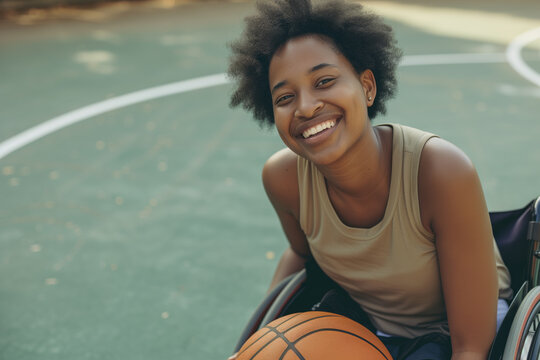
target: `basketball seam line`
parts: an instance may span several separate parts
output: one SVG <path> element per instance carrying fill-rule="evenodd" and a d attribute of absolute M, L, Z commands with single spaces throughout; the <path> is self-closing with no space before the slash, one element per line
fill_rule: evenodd
<path fill-rule="evenodd" d="M 276 336 L 270 340 L 265 344 L 254 354 L 253 355 L 249 360 L 253 360 L 259 353 L 271 343 L 279 337 L 277 336 Z M 270 330 L 269 332 L 271 332 Z"/>
<path fill-rule="evenodd" d="M 278 325 L 276 326 L 280 326 L 297 317 L 301 315 L 303 313 L 298 313 L 293 316 L 290 316 L 290 317 L 286 319 Z"/>
<path fill-rule="evenodd" d="M 278 360 L 282 360 L 286 353 L 290 350 L 294 351 L 294 353 L 298 356 L 300 360 L 305 360 L 305 359 L 302 355 L 296 348 L 294 345 L 294 343 L 289 340 L 284 334 L 275 328 L 271 327 L 267 327 L 270 329 L 280 338 L 287 344 L 287 348 L 283 351 L 281 356 Z"/>
<path fill-rule="evenodd" d="M 307 319 L 299 323 L 298 323 L 284 331 L 283 334 L 284 334 L 293 329 L 310 321 L 319 319 L 327 317 L 337 317 L 339 316 L 334 314 L 330 314 L 328 315 L 323 315 Z M 280 326 L 285 323 L 285 322 L 281 324 L 277 326 L 276 327 L 276 328 Z"/>
<path fill-rule="evenodd" d="M 237 354 L 240 355 L 245 352 L 251 347 L 264 337 L 270 333 L 271 332 L 270 330 L 266 332 L 257 339 L 250 344 L 250 345 L 240 352 Z M 271 339 L 258 350 L 250 359 L 253 359 L 254 355 L 255 356 L 263 349 L 269 344 L 277 338 L 278 337 L 275 337 Z"/>
<path fill-rule="evenodd" d="M 269 330 L 269 331 L 260 336 L 260 337 L 251 343 L 248 347 L 238 354 L 239 355 L 246 351 L 252 346 L 265 336 L 270 332 L 270 328 L 266 325 L 263 329 L 265 328 Z M 302 314 L 300 313 L 299 313 L 286 319 L 277 326 L 280 326 L 284 324 L 288 321 Z M 251 359 L 255 356 L 263 349 L 269 344 L 277 338 L 278 337 L 276 337 L 272 339 L 261 348 L 257 352 Z"/>
<path fill-rule="evenodd" d="M 364 341 L 370 345 L 378 351 L 384 358 L 388 360 L 387 356 L 376 346 L 368 340 L 365 338 L 354 333 L 344 330 L 332 328 L 322 328 L 320 329 L 314 330 L 301 336 L 293 342 L 293 346 L 295 344 L 304 338 L 312 334 L 323 331 L 329 331 L 340 332 L 348 334 L 358 338 Z"/>
<path fill-rule="evenodd" d="M 323 318 L 330 317 L 338 317 L 334 314 L 326 314 L 307 319 L 289 328 L 283 332 L 279 331 L 276 327 L 271 327 L 267 325 L 266 328 L 271 329 L 280 338 L 287 344 L 287 348 L 283 351 L 281 356 L 279 360 L 282 360 L 288 351 L 291 350 L 298 356 L 300 360 L 305 360 L 301 353 L 296 349 L 295 345 L 296 341 L 292 343 L 284 334 L 288 332 L 296 327 L 311 321 Z M 295 317 L 294 316 L 278 325 L 279 326 L 283 325 L 289 320 Z"/>

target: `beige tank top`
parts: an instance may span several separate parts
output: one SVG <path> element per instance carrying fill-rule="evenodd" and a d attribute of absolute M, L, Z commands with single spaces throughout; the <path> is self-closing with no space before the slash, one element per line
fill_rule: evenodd
<path fill-rule="evenodd" d="M 300 224 L 307 238 L 313 256 L 324 272 L 346 290 L 364 309 L 377 329 L 391 335 L 413 338 L 432 332 L 449 333 L 440 279 L 434 236 L 423 227 L 420 215 L 417 177 L 421 152 L 426 142 L 435 135 L 397 124 L 388 124 L 393 130 L 392 171 L 389 198 L 383 219 L 372 228 L 353 228 L 342 223 L 329 200 L 324 177 L 312 163 L 298 156 L 298 172 L 300 199 Z M 504 298 L 511 296 L 510 276 L 495 245 L 500 294 Z"/>

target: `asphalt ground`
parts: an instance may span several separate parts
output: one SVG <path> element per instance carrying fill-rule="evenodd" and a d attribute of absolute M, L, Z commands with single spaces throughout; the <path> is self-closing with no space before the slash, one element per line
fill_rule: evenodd
<path fill-rule="evenodd" d="M 164 1 L 121 3 L 91 8 L 57 8 L 7 16 L 0 20 L 0 294 L 0 359 L 224 359 L 232 350 L 245 322 L 267 289 L 273 271 L 286 242 L 260 182 L 262 163 L 283 145 L 274 131 L 261 129 L 244 110 L 227 107 L 232 88 L 224 77 L 229 51 L 226 45 L 240 34 L 243 17 L 253 11 L 253 2 L 184 2 Z M 369 1 L 364 3 L 384 17 L 393 28 L 406 57 L 399 69 L 399 94 L 388 105 L 388 114 L 374 123 L 397 122 L 436 133 L 461 147 L 476 164 L 490 210 L 516 209 L 540 194 L 540 33 L 540 2 L 477 1 L 393 2 Z"/>

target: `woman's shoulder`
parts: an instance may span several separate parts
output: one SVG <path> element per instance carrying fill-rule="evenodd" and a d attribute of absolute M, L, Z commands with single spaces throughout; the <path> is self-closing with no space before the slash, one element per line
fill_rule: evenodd
<path fill-rule="evenodd" d="M 444 183 L 448 181 L 452 182 L 456 177 L 476 175 L 476 171 L 472 162 L 468 156 L 459 147 L 448 141 L 439 137 L 432 137 L 426 143 L 422 151 L 420 163 L 420 175 L 433 181 Z"/>
<path fill-rule="evenodd" d="M 471 160 L 459 147 L 448 141 L 438 137 L 433 137 L 428 140 L 423 148 L 420 160 L 418 176 L 418 182 L 419 198 L 423 222 L 425 226 L 433 221 L 434 214 L 441 214 L 441 209 L 445 209 L 449 200 L 466 206 L 468 201 L 482 191 L 476 170 Z"/>
<path fill-rule="evenodd" d="M 293 172 L 296 177 L 297 167 L 298 155 L 288 148 L 283 148 L 272 155 L 266 162 L 263 168 L 263 177 L 268 176 L 272 177 L 275 176 L 290 176 Z"/>
<path fill-rule="evenodd" d="M 298 155 L 293 152 L 289 149 L 285 148 L 272 155 L 266 162 L 263 168 L 262 177 L 264 187 L 270 200 L 275 207 L 282 210 L 286 210 L 290 212 L 297 212 L 299 195 L 298 186 L 298 176 L 297 167 Z"/>

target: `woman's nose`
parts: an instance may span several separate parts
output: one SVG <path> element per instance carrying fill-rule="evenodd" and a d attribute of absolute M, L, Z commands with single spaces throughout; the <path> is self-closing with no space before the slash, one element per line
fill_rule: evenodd
<path fill-rule="evenodd" d="M 317 97 L 313 94 L 309 92 L 304 92 L 298 95 L 297 106 L 295 110 L 295 117 L 302 118 L 311 118 L 316 115 L 319 110 L 323 107 L 323 102 Z"/>

